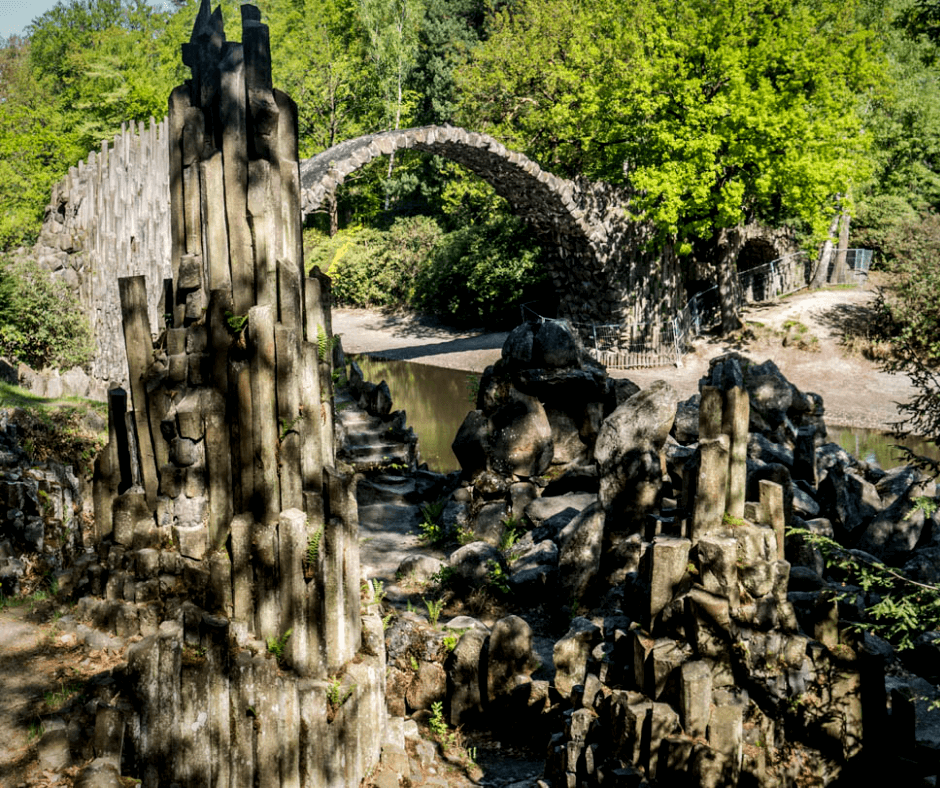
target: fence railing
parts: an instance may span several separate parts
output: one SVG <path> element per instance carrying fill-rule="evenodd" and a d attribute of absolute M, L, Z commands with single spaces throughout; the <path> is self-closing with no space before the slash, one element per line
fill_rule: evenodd
<path fill-rule="evenodd" d="M 682 355 L 690 349 L 692 340 L 720 322 L 720 306 L 718 289 L 716 285 L 693 295 L 684 308 L 671 318 L 662 321 L 625 324 L 603 324 L 569 321 L 593 357 L 609 368 L 620 369 L 674 365 L 682 367 Z M 798 252 L 740 272 L 737 277 L 735 297 L 738 309 L 747 304 L 772 300 L 798 291 L 808 286 L 812 278 L 814 261 L 803 252 Z M 830 261 L 826 283 L 860 285 L 867 278 L 873 251 L 865 249 L 834 250 Z M 525 305 L 521 306 L 523 322 L 547 320 Z M 844 253 L 844 263 L 839 263 L 839 255 Z"/>

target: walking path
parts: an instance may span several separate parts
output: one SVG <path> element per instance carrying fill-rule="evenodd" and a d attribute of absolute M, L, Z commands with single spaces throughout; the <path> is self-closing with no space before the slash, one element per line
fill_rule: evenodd
<path fill-rule="evenodd" d="M 710 359 L 734 349 L 760 362 L 771 358 L 787 378 L 802 390 L 822 394 L 826 408 L 826 419 L 828 424 L 886 430 L 898 419 L 897 403 L 909 401 L 915 392 L 906 376 L 882 372 L 876 363 L 860 356 L 847 354 L 841 343 L 845 331 L 869 322 L 875 293 L 865 289 L 836 289 L 799 292 L 774 304 L 750 307 L 742 318 L 752 326 L 753 339 L 700 337 L 696 342 L 694 352 L 683 357 L 683 366 L 609 371 L 612 377 L 626 377 L 643 387 L 660 378 L 671 382 L 684 398 L 697 392 L 698 380 L 706 373 Z M 499 358 L 507 332 L 459 331 L 412 316 L 388 315 L 369 310 L 344 308 L 333 310 L 333 332 L 341 334 L 344 351 L 479 373 Z M 785 326 L 790 320 L 806 325 L 805 337 L 816 337 L 818 350 L 809 351 L 782 344 Z"/>

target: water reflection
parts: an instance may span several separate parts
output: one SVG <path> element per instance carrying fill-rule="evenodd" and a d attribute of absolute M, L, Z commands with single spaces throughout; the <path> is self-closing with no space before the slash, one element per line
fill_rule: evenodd
<path fill-rule="evenodd" d="M 398 360 L 381 360 L 362 355 L 351 356 L 361 367 L 366 380 L 377 383 L 384 379 L 389 384 L 394 410 L 404 409 L 407 414 L 407 422 L 415 431 L 419 438 L 419 448 L 422 460 L 434 471 L 447 472 L 458 469 L 459 465 L 451 449 L 451 444 L 467 414 L 474 406 L 470 398 L 469 380 L 479 377 L 465 372 Z"/>
<path fill-rule="evenodd" d="M 450 446 L 473 403 L 470 394 L 470 381 L 479 377 L 465 372 L 398 360 L 380 360 L 361 355 L 351 355 L 359 364 L 366 379 L 376 383 L 386 379 L 391 391 L 394 409 L 406 409 L 408 424 L 413 427 L 419 438 L 419 447 L 422 458 L 434 471 L 447 472 L 460 468 Z M 902 443 L 916 452 L 940 460 L 940 449 L 930 441 L 914 438 L 900 441 L 883 432 L 859 428 L 827 426 L 829 440 L 839 444 L 855 457 L 870 462 L 874 460 L 887 469 L 903 463 L 902 456 L 894 444 Z"/>
<path fill-rule="evenodd" d="M 904 455 L 896 446 L 900 444 L 909 448 L 919 455 L 940 459 L 940 449 L 931 441 L 921 438 L 896 439 L 887 433 L 861 428 L 827 426 L 828 440 L 837 443 L 858 459 L 868 462 L 877 462 L 883 469 L 889 469 L 898 465 L 905 464 Z"/>

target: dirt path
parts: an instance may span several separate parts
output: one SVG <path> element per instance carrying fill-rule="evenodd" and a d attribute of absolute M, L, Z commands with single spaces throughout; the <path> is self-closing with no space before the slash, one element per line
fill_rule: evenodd
<path fill-rule="evenodd" d="M 776 303 L 749 308 L 742 318 L 752 326 L 753 340 L 702 338 L 696 340 L 694 352 L 683 357 L 683 366 L 609 371 L 613 377 L 627 377 L 643 387 L 657 379 L 666 379 L 676 387 L 683 398 L 696 394 L 699 380 L 707 370 L 709 359 L 736 349 L 759 362 L 771 358 L 798 388 L 822 395 L 826 408 L 826 419 L 829 424 L 886 430 L 898 417 L 897 403 L 908 401 L 914 392 L 906 376 L 881 372 L 876 364 L 857 355 L 848 355 L 840 343 L 845 329 L 867 322 L 875 295 L 872 290 L 833 289 L 798 293 Z M 341 334 L 346 352 L 361 353 L 478 373 L 497 360 L 507 333 L 466 332 L 454 330 L 410 316 L 389 315 L 362 309 L 334 309 L 333 332 Z M 783 345 L 783 326 L 790 320 L 806 325 L 805 337 L 817 338 L 813 352 Z"/>

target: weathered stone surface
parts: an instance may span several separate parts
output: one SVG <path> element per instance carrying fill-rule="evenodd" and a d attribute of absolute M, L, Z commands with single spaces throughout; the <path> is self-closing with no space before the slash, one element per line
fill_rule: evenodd
<path fill-rule="evenodd" d="M 661 464 L 660 455 L 672 425 L 678 399 L 675 389 L 664 381 L 658 381 L 620 405 L 603 423 L 594 448 L 601 480 L 600 500 L 610 519 L 608 527 L 616 530 L 637 531 L 657 501 L 661 483 Z"/>
<path fill-rule="evenodd" d="M 487 455 L 486 440 L 492 429 L 492 424 L 482 411 L 475 410 L 469 412 L 457 433 L 452 445 L 453 452 L 464 471 L 470 474 L 487 469 Z"/>
<path fill-rule="evenodd" d="M 473 724 L 479 720 L 483 710 L 484 677 L 481 673 L 481 657 L 487 644 L 488 634 L 485 630 L 474 628 L 463 634 L 445 664 L 447 676 L 450 713 L 450 724 L 454 726 Z"/>
<path fill-rule="evenodd" d="M 514 615 L 500 619 L 493 627 L 490 634 L 487 661 L 486 688 L 486 697 L 489 704 L 497 703 L 511 694 L 515 685 L 515 678 L 521 674 L 527 674 L 536 666 L 532 651 L 532 630 L 528 623 L 520 617 Z"/>
<path fill-rule="evenodd" d="M 493 565 L 505 567 L 505 562 L 500 552 L 493 546 L 485 542 L 477 541 L 463 546 L 450 555 L 449 561 L 450 567 L 454 570 L 455 578 L 460 581 L 473 585 L 481 585 L 486 583 Z"/>
<path fill-rule="evenodd" d="M 819 485 L 819 501 L 823 512 L 833 524 L 836 538 L 840 540 L 848 540 L 855 534 L 856 530 L 868 525 L 871 520 L 883 508 L 875 486 L 856 473 L 845 469 L 840 465 L 833 465 Z"/>
<path fill-rule="evenodd" d="M 396 574 L 404 578 L 413 579 L 416 581 L 426 581 L 432 576 L 438 573 L 445 564 L 442 560 L 431 556 L 417 554 L 411 555 L 402 560 L 399 566 Z"/>
<path fill-rule="evenodd" d="M 554 450 L 551 428 L 543 406 L 537 399 L 515 392 L 511 401 L 498 409 L 491 415 L 492 430 L 488 445 L 489 464 L 492 469 L 507 476 L 512 475 L 524 477 L 536 476 L 547 470 L 552 460 Z"/>
<path fill-rule="evenodd" d="M 600 567 L 606 515 L 599 500 L 581 512 L 559 533 L 558 567 L 562 598 L 580 600 L 586 595 Z"/>
<path fill-rule="evenodd" d="M 553 651 L 553 659 L 556 671 L 555 684 L 557 691 L 564 697 L 569 697 L 575 685 L 583 683 L 586 673 L 588 660 L 592 650 L 602 637 L 602 633 L 599 627 L 587 619 L 579 617 L 573 620 L 566 635 L 555 643 Z"/>

